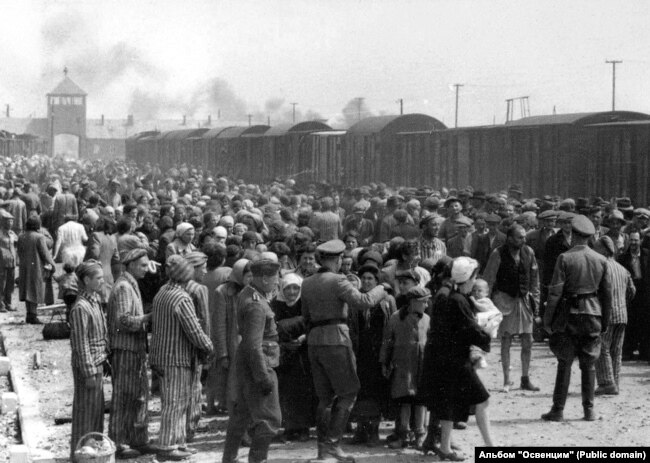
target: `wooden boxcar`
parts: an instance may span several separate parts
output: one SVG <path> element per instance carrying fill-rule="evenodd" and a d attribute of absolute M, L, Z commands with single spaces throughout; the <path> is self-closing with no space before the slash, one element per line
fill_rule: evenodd
<path fill-rule="evenodd" d="M 384 182 L 390 185 L 409 185 L 413 182 L 409 176 L 411 170 L 419 168 L 415 166 L 410 170 L 406 170 L 402 157 L 403 152 L 400 148 L 398 133 L 403 132 L 429 131 L 446 129 L 445 125 L 431 116 L 419 114 L 380 116 L 363 119 L 349 128 L 345 137 L 345 142 L 343 148 L 343 166 L 344 176 L 341 183 L 350 186 L 357 186 L 374 182 Z"/>

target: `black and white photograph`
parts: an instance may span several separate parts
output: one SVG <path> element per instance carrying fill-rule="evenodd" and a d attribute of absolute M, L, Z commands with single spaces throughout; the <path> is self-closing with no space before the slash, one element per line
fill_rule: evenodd
<path fill-rule="evenodd" d="M 519 0 L 0 0 L 0 460 L 12 463 L 212 462 L 233 463 L 420 463 L 446 461 L 645 460 L 650 444 L 650 215 L 650 3 L 640 0 Z"/>

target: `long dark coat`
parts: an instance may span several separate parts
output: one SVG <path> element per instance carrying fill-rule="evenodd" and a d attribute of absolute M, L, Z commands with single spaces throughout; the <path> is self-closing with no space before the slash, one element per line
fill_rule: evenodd
<path fill-rule="evenodd" d="M 470 300 L 462 294 L 452 290 L 447 297 L 439 297 L 432 308 L 431 327 L 425 355 L 422 381 L 419 388 L 419 394 L 439 419 L 453 421 L 467 421 L 470 406 L 486 401 L 489 395 L 475 371 L 469 359 L 469 350 L 471 345 L 476 345 L 486 351 L 490 349 L 490 336 L 482 331 L 475 320 Z"/>
<path fill-rule="evenodd" d="M 34 231 L 27 231 L 20 235 L 18 240 L 17 247 L 18 256 L 20 261 L 19 278 L 19 300 L 35 303 L 43 303 L 45 299 L 45 275 L 43 267 L 46 263 L 52 265 L 53 270 L 55 265 L 47 246 L 45 235 Z"/>

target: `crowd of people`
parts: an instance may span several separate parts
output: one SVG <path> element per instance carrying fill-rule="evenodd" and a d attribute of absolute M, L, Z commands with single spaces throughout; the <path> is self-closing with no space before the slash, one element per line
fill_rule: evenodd
<path fill-rule="evenodd" d="M 390 188 L 381 183 L 340 190 L 328 184 L 299 185 L 293 178 L 258 186 L 183 165 L 163 173 L 156 165 L 73 161 L 36 156 L 5 159 L 0 165 L 0 274 L 0 312 L 17 310 L 11 303 L 16 277 L 27 324 L 41 324 L 38 306 L 63 301 L 69 322 L 74 386 L 71 455 L 80 436 L 92 431 L 103 432 L 103 377 L 110 374 L 113 387 L 108 435 L 117 445 L 118 459 L 156 452 L 161 460 L 184 460 L 196 452 L 191 444 L 201 415 L 229 415 L 223 463 L 235 462 L 241 445 L 249 446 L 249 462 L 265 461 L 272 441 L 309 440 L 312 427 L 316 429 L 318 457 L 354 462 L 341 446 L 343 434 L 353 431 L 352 444 L 378 445 L 381 420 L 395 421 L 394 431 L 387 439 L 390 448 L 414 447 L 454 462 L 465 459 L 452 440 L 452 429 L 463 429 L 473 413 L 485 444 L 492 447 L 487 392 L 476 370 L 488 367 L 485 356 L 494 338 L 500 339 L 504 394 L 516 384 L 511 377 L 510 349 L 514 339 L 521 340 L 521 390 L 539 392 L 530 373 L 534 337 L 547 337 L 558 364 L 552 407 L 541 419 L 562 421 L 573 359 L 578 356 L 581 372 L 584 420 L 595 420 L 594 395 L 619 393 L 619 373 L 622 360 L 650 360 L 648 296 L 650 210 L 633 207 L 629 198 L 526 198 L 520 185 L 490 195 L 469 187 L 462 189 Z M 150 441 L 148 404 L 152 393 L 161 394 L 160 438 Z"/>

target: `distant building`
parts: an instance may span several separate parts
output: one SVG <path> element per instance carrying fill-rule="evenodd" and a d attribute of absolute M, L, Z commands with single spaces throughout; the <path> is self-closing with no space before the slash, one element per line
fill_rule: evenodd
<path fill-rule="evenodd" d="M 87 93 L 68 77 L 68 71 L 64 68 L 64 78 L 47 96 L 47 118 L 16 118 L 11 116 L 8 107 L 4 118 L 0 116 L 0 129 L 18 135 L 27 134 L 35 136 L 43 140 L 44 154 L 60 154 L 65 156 L 89 159 L 112 159 L 125 157 L 125 141 L 129 136 L 146 131 L 169 131 L 185 128 L 204 127 L 213 128 L 211 117 L 201 121 L 186 118 L 159 120 L 138 120 L 129 114 L 126 119 L 107 119 L 103 115 L 98 119 L 87 119 Z M 219 126 L 242 125 L 235 123 L 226 123 L 219 120 Z"/>

